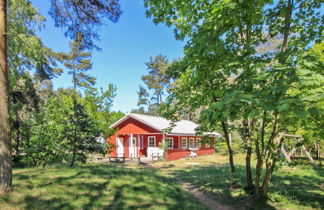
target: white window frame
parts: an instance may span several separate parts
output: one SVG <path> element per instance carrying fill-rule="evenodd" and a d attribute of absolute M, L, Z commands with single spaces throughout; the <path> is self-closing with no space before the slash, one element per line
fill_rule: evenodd
<path fill-rule="evenodd" d="M 154 146 L 153 147 L 157 147 L 156 146 L 156 137 L 154 136 L 148 136 L 148 147 L 152 147 L 151 145 L 150 144 L 150 138 L 154 138 Z"/>
<path fill-rule="evenodd" d="M 181 140 L 181 149 L 187 149 L 188 147 L 188 138 L 186 137 L 182 137 Z M 184 146 L 183 148 L 183 140 L 185 140 L 186 144 L 185 148 Z"/>
<path fill-rule="evenodd" d="M 166 144 L 166 148 L 169 149 L 173 149 L 174 147 L 174 139 L 171 137 L 169 137 L 165 139 L 166 141 L 165 140 Z M 169 141 L 171 141 L 172 146 L 170 148 L 169 145 Z"/>
<path fill-rule="evenodd" d="M 195 148 L 195 139 L 192 137 L 190 137 L 189 140 L 189 148 Z M 192 145 L 190 144 L 192 143 Z M 192 139 L 192 142 L 191 141 Z"/>
<path fill-rule="evenodd" d="M 196 148 L 201 148 L 202 144 L 201 143 L 201 138 L 196 138 Z"/>

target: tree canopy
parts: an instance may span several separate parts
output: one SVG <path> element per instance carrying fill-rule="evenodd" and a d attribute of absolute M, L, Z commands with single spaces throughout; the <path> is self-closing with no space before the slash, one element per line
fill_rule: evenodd
<path fill-rule="evenodd" d="M 247 188 L 254 189 L 259 196 L 266 195 L 271 177 L 280 153 L 280 148 L 283 143 L 282 132 L 289 131 L 290 122 L 297 122 L 302 119 L 308 121 L 323 122 L 315 119 L 313 113 L 321 117 L 324 111 L 319 107 L 313 106 L 324 98 L 317 93 L 322 92 L 321 82 L 314 80 L 322 80 L 322 62 L 308 53 L 312 45 L 322 42 L 323 16 L 320 10 L 322 4 L 318 1 L 252 1 L 193 1 L 174 0 L 168 1 L 146 0 L 147 16 L 153 18 L 154 23 L 162 23 L 174 27 L 175 37 L 182 40 L 187 40 L 184 50 L 185 56 L 169 68 L 169 73 L 177 78 L 175 86 L 167 100 L 168 104 L 165 108 L 165 115 L 171 118 L 184 111 L 188 112 L 201 108 L 200 121 L 203 128 L 216 129 L 220 124 L 229 146 L 230 161 L 233 173 L 235 174 L 233 159 L 228 134 L 231 130 L 230 122 L 238 129 L 243 131 L 243 138 L 246 149 L 246 180 Z M 256 174 L 253 180 L 250 164 L 252 149 L 256 152 L 257 157 Z M 299 126 L 309 126 L 304 120 Z M 260 173 L 264 166 L 265 174 Z M 313 50 L 319 47 L 315 45 Z"/>

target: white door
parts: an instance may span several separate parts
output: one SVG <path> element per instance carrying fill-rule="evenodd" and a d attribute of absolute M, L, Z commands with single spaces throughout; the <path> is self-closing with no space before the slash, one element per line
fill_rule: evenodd
<path fill-rule="evenodd" d="M 124 139 L 119 137 L 117 139 L 117 157 L 123 157 L 124 155 Z"/>
<path fill-rule="evenodd" d="M 129 139 L 129 157 L 137 157 L 137 141 L 136 137 L 132 137 L 132 135 Z"/>

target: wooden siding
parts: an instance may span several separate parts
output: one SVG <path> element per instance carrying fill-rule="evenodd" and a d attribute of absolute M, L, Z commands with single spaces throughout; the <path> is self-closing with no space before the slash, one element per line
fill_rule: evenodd
<path fill-rule="evenodd" d="M 124 145 L 124 156 L 129 158 L 129 143 L 130 135 L 133 134 L 133 137 L 137 137 L 137 141 L 141 141 L 138 146 L 138 154 L 141 156 L 147 156 L 148 138 L 150 136 L 155 136 L 156 140 L 156 146 L 158 147 L 163 140 L 163 134 L 156 134 L 160 132 L 159 131 L 139 121 L 132 118 L 129 118 L 120 124 L 117 128 L 117 132 L 112 136 L 108 137 L 107 142 L 113 144 L 117 147 L 117 136 L 124 139 L 123 147 Z M 181 138 L 187 138 L 187 147 L 189 147 L 189 138 L 194 138 L 194 145 L 196 148 L 196 142 L 197 138 L 202 139 L 201 137 L 185 136 L 165 136 L 167 137 L 173 138 L 173 149 L 166 150 L 167 155 L 166 160 L 176 160 L 181 158 L 185 158 L 189 156 L 190 152 L 188 149 L 181 149 Z M 198 156 L 205 155 L 214 154 L 214 140 L 211 140 L 211 148 L 206 148 L 206 144 L 201 144 L 201 148 L 196 152 Z M 116 156 L 116 148 L 112 148 L 110 155 L 112 156 Z M 143 137 L 143 141 L 139 140 Z M 140 139 L 139 136 L 143 136 Z"/>

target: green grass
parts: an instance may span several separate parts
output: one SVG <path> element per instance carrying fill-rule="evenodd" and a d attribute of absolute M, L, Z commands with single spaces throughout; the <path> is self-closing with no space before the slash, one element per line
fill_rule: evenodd
<path fill-rule="evenodd" d="M 227 156 L 217 155 L 205 156 L 190 160 L 182 160 L 170 162 L 158 163 L 154 164 L 165 176 L 179 178 L 190 182 L 200 187 L 201 190 L 208 192 L 217 200 L 225 204 L 233 206 L 235 208 L 258 209 L 324 209 L 324 167 L 315 169 L 306 161 L 300 161 L 292 167 L 284 166 L 275 171 L 270 188 L 269 201 L 265 203 L 258 202 L 245 192 L 243 188 L 245 181 L 245 163 L 244 155 L 236 155 L 235 160 L 236 167 L 239 180 L 242 187 L 235 189 L 230 188 L 230 170 L 228 164 Z M 254 160 L 252 165 L 255 165 Z"/>
<path fill-rule="evenodd" d="M 77 166 L 73 168 L 60 167 L 19 169 L 14 169 L 14 191 L 5 196 L 0 197 L 0 209 L 102 209 L 202 209 L 206 208 L 189 194 L 180 189 L 178 184 L 172 179 L 157 174 L 154 169 L 140 167 L 138 168 L 115 164 L 95 164 L 91 165 Z"/>
<path fill-rule="evenodd" d="M 306 161 L 297 161 L 293 167 L 284 166 L 275 171 L 270 188 L 269 199 L 268 203 L 261 203 L 256 201 L 243 190 L 245 169 L 244 162 L 244 155 L 236 155 L 235 160 L 237 172 L 241 187 L 234 189 L 229 187 L 230 177 L 227 156 L 218 155 L 204 156 L 193 159 L 168 162 L 158 162 L 153 164 L 154 168 L 147 167 L 135 164 L 91 164 L 78 166 L 71 168 L 61 166 L 44 168 L 14 169 L 14 191 L 0 198 L 0 209 L 112 209 L 206 209 L 206 207 L 189 194 L 181 189 L 175 180 L 182 179 L 193 183 L 203 191 L 210 193 L 215 199 L 224 204 L 242 209 L 324 209 L 324 168 L 315 169 Z"/>

